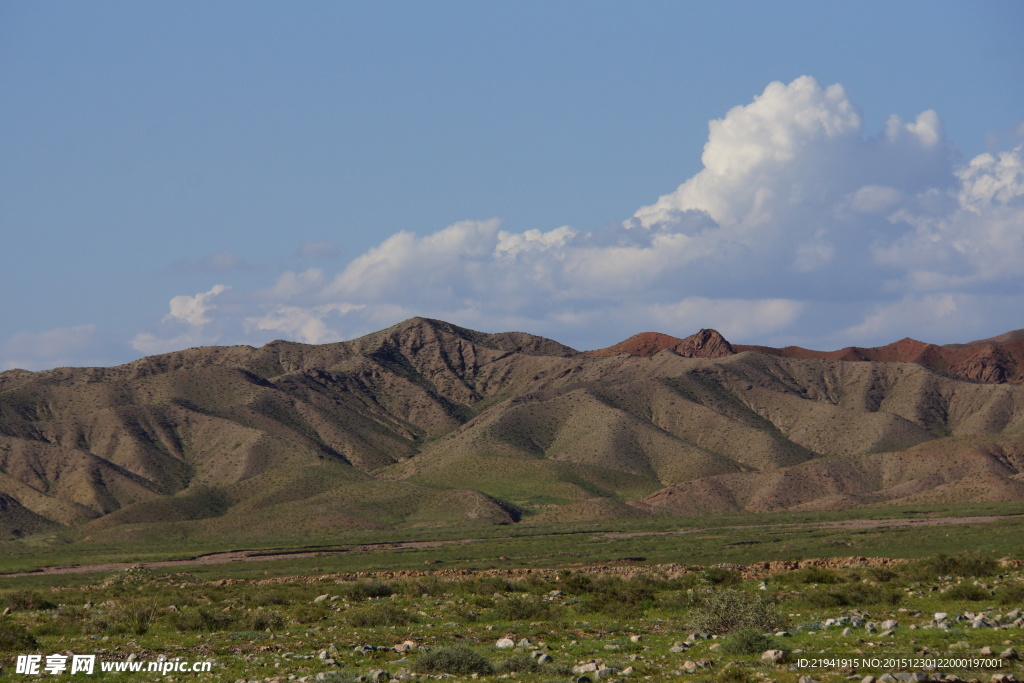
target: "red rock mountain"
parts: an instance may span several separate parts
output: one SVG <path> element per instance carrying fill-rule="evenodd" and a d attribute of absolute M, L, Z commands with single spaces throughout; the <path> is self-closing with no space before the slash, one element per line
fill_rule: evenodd
<path fill-rule="evenodd" d="M 987 383 L 1024 383 L 1024 330 L 1015 330 L 992 338 L 961 344 L 935 345 L 907 338 L 879 347 L 847 347 L 833 351 L 818 351 L 795 346 L 780 348 L 752 345 L 731 345 L 718 331 L 705 329 L 684 339 L 656 332 L 641 333 L 610 347 L 586 352 L 590 355 L 602 357 L 624 354 L 631 356 L 648 357 L 667 350 L 686 357 L 719 358 L 746 351 L 751 351 L 787 358 L 847 361 L 902 362 L 914 363 L 941 373 Z"/>
<path fill-rule="evenodd" d="M 587 352 L 589 355 L 605 357 L 623 354 L 631 356 L 648 357 L 665 350 L 687 358 L 720 358 L 732 355 L 736 352 L 730 343 L 718 332 L 712 329 L 701 329 L 700 331 L 683 339 L 656 332 L 646 332 L 637 334 L 611 347 Z"/>

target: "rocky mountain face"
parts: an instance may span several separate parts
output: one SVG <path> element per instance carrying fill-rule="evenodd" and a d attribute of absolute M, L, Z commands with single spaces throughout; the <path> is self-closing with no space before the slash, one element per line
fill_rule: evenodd
<path fill-rule="evenodd" d="M 485 334 L 435 320 L 414 319 L 359 339 L 322 346 L 275 342 L 262 347 L 212 347 L 162 354 L 117 367 L 0 372 L 0 536 L 17 537 L 69 526 L 88 538 L 123 540 L 154 531 L 188 537 L 265 534 L 442 523 L 503 523 L 739 510 L 821 509 L 862 505 L 1021 499 L 1024 495 L 1024 386 L 1019 385 L 1019 336 L 943 348 L 906 340 L 885 347 L 829 353 L 734 346 L 711 329 L 683 339 L 646 332 L 600 352 L 581 353 L 556 342 L 523 333 Z"/>
<path fill-rule="evenodd" d="M 623 354 L 634 356 L 647 357 L 663 351 L 668 351 L 687 358 L 720 358 L 732 355 L 736 352 L 730 343 L 718 332 L 712 329 L 702 329 L 697 333 L 682 339 L 655 332 L 640 333 L 611 347 L 587 352 L 589 355 L 603 357 Z"/>
<path fill-rule="evenodd" d="M 987 383 L 1024 383 L 1024 330 L 1017 330 L 989 339 L 976 341 L 965 344 L 934 345 L 907 338 L 881 347 L 848 347 L 835 351 L 817 351 L 794 346 L 782 348 L 744 345 L 733 346 L 714 330 L 702 330 L 697 334 L 681 339 L 654 332 L 641 333 L 611 347 L 586 352 L 595 356 L 612 356 L 622 354 L 645 357 L 667 350 L 689 357 L 721 358 L 736 353 L 751 351 L 789 358 L 850 361 L 905 362 L 918 364 L 941 373 Z"/>

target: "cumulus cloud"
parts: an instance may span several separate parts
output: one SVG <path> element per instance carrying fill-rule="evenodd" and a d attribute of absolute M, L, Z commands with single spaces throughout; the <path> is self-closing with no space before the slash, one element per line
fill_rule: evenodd
<path fill-rule="evenodd" d="M 228 286 L 173 298 L 162 324 L 183 326 L 171 334 L 144 333 L 134 340 L 138 350 L 213 339 L 254 344 L 278 336 L 316 343 L 353 337 L 415 315 L 434 316 L 483 330 L 522 329 L 586 348 L 611 343 L 646 328 L 682 335 L 710 325 L 741 342 L 821 344 L 882 343 L 910 334 L 945 342 L 982 337 L 1022 323 L 1005 317 L 1006 290 L 1019 291 L 1024 274 L 1024 167 L 1021 146 L 959 163 L 938 113 L 928 110 L 907 119 L 892 114 L 879 132 L 865 131 L 861 113 L 841 84 L 824 86 L 806 75 L 789 83 L 770 83 L 759 96 L 710 122 L 701 171 L 622 222 L 589 232 L 569 225 L 508 232 L 497 219 L 462 221 L 429 233 L 400 231 L 331 273 L 321 268 L 285 272 L 261 290 L 232 292 L 232 306 L 218 306 Z M 305 259 L 337 256 L 330 243 L 306 243 L 296 253 Z"/>
<path fill-rule="evenodd" d="M 178 320 L 194 326 L 200 326 L 209 323 L 211 319 L 206 315 L 216 307 L 210 300 L 229 289 L 227 285 L 217 284 L 211 290 L 191 296 L 185 295 L 174 296 L 169 303 L 170 311 L 163 320 Z"/>
<path fill-rule="evenodd" d="M 319 344 L 343 340 L 343 336 L 338 331 L 328 328 L 326 318 L 332 314 L 340 316 L 364 309 L 366 305 L 358 304 L 330 304 L 306 308 L 295 306 L 280 306 L 262 316 L 246 318 L 246 324 L 249 329 L 276 332 L 289 339 L 311 344 Z"/>

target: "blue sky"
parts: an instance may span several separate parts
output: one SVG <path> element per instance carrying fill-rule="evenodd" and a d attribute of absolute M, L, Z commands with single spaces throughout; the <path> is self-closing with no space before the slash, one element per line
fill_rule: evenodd
<path fill-rule="evenodd" d="M 981 338 L 1024 326 L 1024 43 L 1024 4 L 1017 2 L 702 3 L 664 2 L 303 2 L 0 2 L 0 369 L 115 364 L 153 353 L 206 344 L 262 344 L 277 337 L 315 343 L 355 337 L 418 314 L 487 331 L 522 329 L 581 348 L 599 348 L 648 328 L 679 335 L 714 326 L 735 342 L 835 347 L 884 343 L 907 336 L 943 343 Z"/>

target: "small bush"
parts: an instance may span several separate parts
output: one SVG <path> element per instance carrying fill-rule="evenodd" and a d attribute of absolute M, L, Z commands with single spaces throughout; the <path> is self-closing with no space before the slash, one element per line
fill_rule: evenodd
<path fill-rule="evenodd" d="M 919 562 L 912 568 L 912 572 L 916 578 L 927 580 L 945 576 L 957 576 L 974 578 L 995 575 L 999 569 L 998 563 L 995 558 L 977 553 L 969 553 L 965 552 L 953 555 L 940 554 Z"/>
<path fill-rule="evenodd" d="M 318 676 L 324 676 L 324 678 L 316 678 L 321 683 L 360 683 L 365 680 L 365 677 L 359 675 L 358 673 L 346 671 L 334 671 L 325 673 L 318 674 Z"/>
<path fill-rule="evenodd" d="M 440 595 L 444 593 L 445 584 L 435 576 L 431 575 L 405 581 L 399 585 L 400 591 L 404 594 L 413 597 L 420 597 L 424 595 L 432 597 Z"/>
<path fill-rule="evenodd" d="M 814 607 L 819 608 L 831 608 L 842 607 L 851 605 L 851 602 L 845 593 L 840 591 L 822 591 L 820 592 L 813 592 L 806 595 L 805 598 L 808 603 Z"/>
<path fill-rule="evenodd" d="M 1024 584 L 1018 583 L 1000 586 L 996 591 L 995 595 L 1000 605 L 1019 605 L 1024 604 Z"/>
<path fill-rule="evenodd" d="M 560 584 L 560 589 L 564 594 L 576 596 L 590 593 L 594 588 L 594 583 L 592 579 L 589 575 L 580 573 L 567 573 L 562 574 L 562 580 Z"/>
<path fill-rule="evenodd" d="M 844 582 L 843 577 L 833 570 L 817 567 L 808 567 L 795 573 L 795 577 L 801 582 L 805 584 L 835 584 Z"/>
<path fill-rule="evenodd" d="M 891 569 L 883 567 L 877 567 L 869 569 L 869 573 L 873 580 L 882 583 L 890 582 L 899 577 L 899 573 Z"/>
<path fill-rule="evenodd" d="M 524 653 L 519 653 L 499 663 L 494 669 L 495 673 L 499 674 L 518 673 L 538 673 L 544 668 L 535 659 Z"/>
<path fill-rule="evenodd" d="M 35 638 L 22 626 L 9 619 L 4 618 L 0 618 L 0 652 L 23 652 L 32 651 L 37 648 L 38 644 Z"/>
<path fill-rule="evenodd" d="M 414 622 L 414 618 L 410 614 L 403 610 L 387 604 L 380 604 L 355 611 L 348 616 L 348 621 L 351 626 L 358 628 L 389 626 L 404 626 Z"/>
<path fill-rule="evenodd" d="M 657 597 L 657 606 L 661 609 L 668 611 L 675 611 L 688 610 L 694 606 L 694 598 L 692 593 L 686 592 L 677 592 L 673 593 L 662 594 Z"/>
<path fill-rule="evenodd" d="M 690 614 L 690 622 L 697 630 L 720 634 L 726 634 L 745 628 L 751 628 L 763 631 L 774 631 L 782 625 L 782 619 L 776 607 L 759 595 L 747 593 L 738 589 L 724 588 L 722 589 L 706 589 L 695 596 L 694 605 Z"/>
<path fill-rule="evenodd" d="M 730 662 L 723 667 L 714 679 L 715 683 L 750 683 L 760 680 L 759 677 L 755 677 L 749 669 L 743 666 L 738 662 Z"/>
<path fill-rule="evenodd" d="M 776 639 L 756 629 L 750 628 L 743 628 L 732 634 L 722 645 L 723 653 L 740 655 L 753 654 L 759 654 L 771 649 L 780 649 L 780 645 Z"/>
<path fill-rule="evenodd" d="M 12 611 L 20 610 L 24 611 L 54 609 L 56 605 L 37 592 L 26 590 L 20 590 L 9 594 L 6 598 L 4 605 Z"/>
<path fill-rule="evenodd" d="M 292 602 L 283 591 L 270 589 L 272 590 L 262 590 L 247 592 L 243 595 L 243 599 L 244 603 L 250 606 L 260 607 L 279 606 L 288 605 Z"/>
<path fill-rule="evenodd" d="M 371 598 L 378 598 L 389 597 L 394 593 L 394 589 L 387 583 L 379 581 L 361 581 L 351 584 L 345 588 L 344 593 L 350 600 L 359 601 L 365 600 Z"/>
<path fill-rule="evenodd" d="M 285 620 L 282 616 L 274 612 L 266 611 L 257 611 L 248 615 L 242 621 L 242 625 L 249 630 L 256 631 L 277 630 L 283 627 Z"/>
<path fill-rule="evenodd" d="M 822 591 L 809 592 L 804 599 L 811 605 L 818 608 L 855 607 L 880 604 L 895 605 L 899 603 L 903 597 L 902 593 L 888 588 L 884 590 L 876 586 L 860 583 Z"/>
<path fill-rule="evenodd" d="M 968 583 L 960 583 L 948 589 L 941 594 L 944 598 L 956 600 L 977 601 L 987 600 L 992 597 L 991 593 L 987 590 L 979 586 Z"/>
<path fill-rule="evenodd" d="M 526 598 L 512 597 L 507 599 L 499 601 L 496 606 L 496 612 L 503 619 L 510 621 L 540 621 L 547 620 L 552 616 L 552 612 L 548 604 L 535 598 Z"/>
<path fill-rule="evenodd" d="M 220 612 L 216 612 L 207 608 L 200 607 L 194 609 L 190 608 L 175 612 L 171 618 L 171 622 L 175 629 L 181 632 L 196 632 L 207 633 L 226 630 L 234 625 L 234 620 L 230 615 Z"/>
<path fill-rule="evenodd" d="M 78 636 L 83 634 L 88 618 L 88 613 L 80 607 L 72 606 L 63 608 L 52 618 L 35 626 L 33 630 L 36 636 Z"/>
<path fill-rule="evenodd" d="M 584 598 L 574 605 L 579 613 L 612 613 L 620 615 L 634 615 L 655 605 L 655 590 L 652 584 L 638 580 L 623 580 L 617 577 L 602 577 L 591 582 Z"/>
<path fill-rule="evenodd" d="M 125 601 L 118 605 L 108 614 L 99 613 L 90 614 L 88 620 L 84 625 L 85 632 L 96 635 L 122 635 L 126 634 L 143 635 L 148 631 L 157 614 L 157 608 L 153 603 L 146 600 Z"/>
<path fill-rule="evenodd" d="M 494 668 L 484 656 L 465 646 L 452 646 L 425 653 L 417 657 L 414 669 L 418 672 L 422 673 L 463 674 L 461 675 L 481 674 L 485 675 L 494 673 Z"/>
<path fill-rule="evenodd" d="M 736 584 L 740 582 L 741 578 L 738 572 L 726 568 L 716 567 L 708 567 L 702 571 L 701 575 L 704 581 L 710 585 L 719 586 L 727 586 Z"/>
<path fill-rule="evenodd" d="M 516 587 L 508 581 L 500 577 L 484 577 L 460 584 L 460 587 L 466 589 L 475 594 L 489 596 L 495 593 L 504 593 L 516 591 Z"/>

